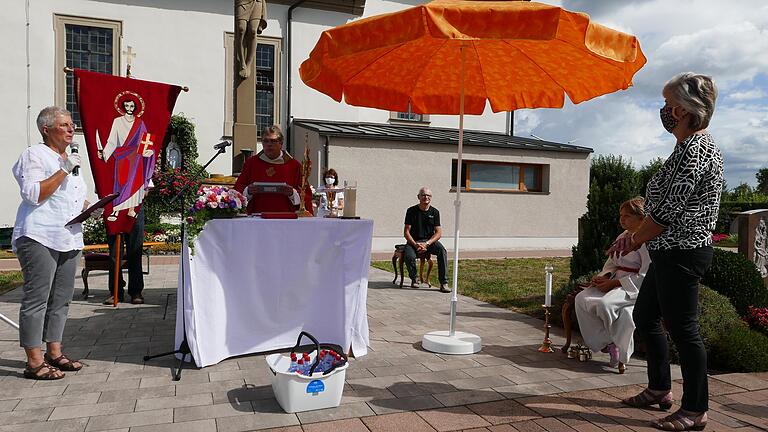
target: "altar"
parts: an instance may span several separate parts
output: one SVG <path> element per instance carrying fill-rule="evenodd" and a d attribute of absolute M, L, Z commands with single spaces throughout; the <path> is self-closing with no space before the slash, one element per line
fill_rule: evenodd
<path fill-rule="evenodd" d="M 303 218 L 291 220 L 239 217 L 209 221 L 196 240 L 193 255 L 185 241 L 182 253 L 178 285 L 175 349 L 181 344 L 184 319 L 188 342 L 197 367 L 203 367 L 215 364 L 229 357 L 292 347 L 300 331 L 308 331 L 322 342 L 332 343 L 352 349 L 355 356 L 366 355 L 369 341 L 366 300 L 373 225 L 372 220 L 349 220 L 322 218 Z"/>

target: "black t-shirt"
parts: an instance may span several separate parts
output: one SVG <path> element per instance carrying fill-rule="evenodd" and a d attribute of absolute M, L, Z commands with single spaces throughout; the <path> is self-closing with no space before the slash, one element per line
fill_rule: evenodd
<path fill-rule="evenodd" d="M 434 235 L 435 227 L 441 226 L 439 211 L 434 207 L 430 207 L 427 211 L 422 211 L 417 204 L 407 209 L 405 220 L 405 224 L 410 226 L 410 233 L 414 241 L 422 241 L 430 239 Z"/>

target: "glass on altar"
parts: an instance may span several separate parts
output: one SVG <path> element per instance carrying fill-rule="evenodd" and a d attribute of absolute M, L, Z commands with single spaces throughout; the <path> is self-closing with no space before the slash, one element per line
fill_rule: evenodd
<path fill-rule="evenodd" d="M 357 181 L 345 181 L 343 190 L 344 194 L 344 204 L 343 209 L 342 216 L 346 218 L 352 218 L 356 217 L 356 199 Z"/>

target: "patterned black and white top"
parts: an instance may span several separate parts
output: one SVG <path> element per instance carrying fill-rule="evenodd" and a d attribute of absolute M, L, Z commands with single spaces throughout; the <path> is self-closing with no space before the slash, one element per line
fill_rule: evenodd
<path fill-rule="evenodd" d="M 679 249 L 691 249 L 711 245 L 712 241 L 712 231 L 715 227 L 718 213 L 723 182 L 723 160 L 719 150 L 710 134 L 706 133 L 694 134 L 677 144 L 673 152 L 647 185 L 645 211 L 656 223 L 667 228 L 659 236 L 646 243 L 649 250 Z"/>

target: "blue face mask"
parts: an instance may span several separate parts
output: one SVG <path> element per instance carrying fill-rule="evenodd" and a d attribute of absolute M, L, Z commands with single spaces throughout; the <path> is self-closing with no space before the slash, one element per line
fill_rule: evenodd
<path fill-rule="evenodd" d="M 679 122 L 678 120 L 673 117 L 672 113 L 673 107 L 666 105 L 660 109 L 660 119 L 663 126 L 667 132 L 672 133 L 672 132 Z"/>

